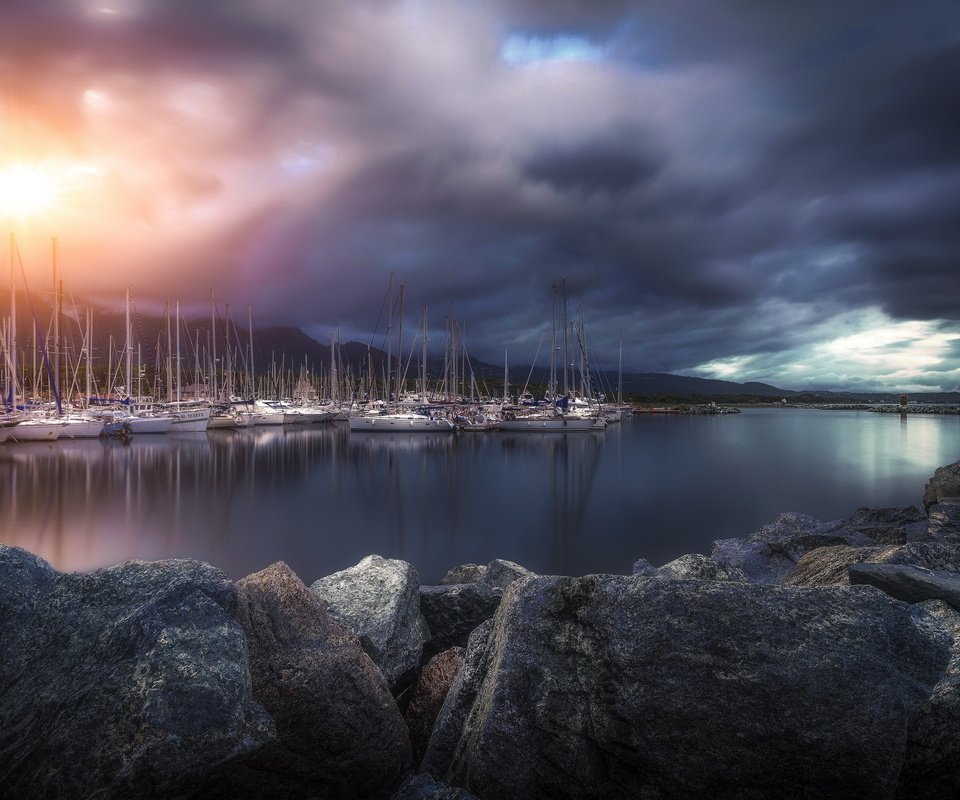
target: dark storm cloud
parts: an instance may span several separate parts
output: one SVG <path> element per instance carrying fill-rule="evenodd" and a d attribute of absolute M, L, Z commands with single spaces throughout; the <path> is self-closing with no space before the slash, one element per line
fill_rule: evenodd
<path fill-rule="evenodd" d="M 258 318 L 319 330 L 370 330 L 391 272 L 405 285 L 410 309 L 428 305 L 437 321 L 452 313 L 467 322 L 473 354 L 499 363 L 504 344 L 534 349 L 547 324 L 551 287 L 566 276 L 571 308 L 583 304 L 597 358 L 611 364 L 621 328 L 626 362 L 634 368 L 688 371 L 791 383 L 855 381 L 854 367 L 880 375 L 880 361 L 826 369 L 820 344 L 883 324 L 928 323 L 887 344 L 891 351 L 958 320 L 960 282 L 953 279 L 960 250 L 956 225 L 960 204 L 960 101 L 953 85 L 960 70 L 960 34 L 953 2 L 645 2 L 501 0 L 488 4 L 402 1 L 169 3 L 150 0 L 86 2 L 8 3 L 0 33 L 0 74 L 5 112 L 30 119 L 19 129 L 110 164 L 111 213 L 127 215 L 110 246 L 96 249 L 105 277 L 135 261 L 143 292 L 168 293 L 173 275 L 180 290 L 201 295 L 215 282 L 220 296 L 256 304 Z M 925 367 L 949 381 L 952 368 Z"/>

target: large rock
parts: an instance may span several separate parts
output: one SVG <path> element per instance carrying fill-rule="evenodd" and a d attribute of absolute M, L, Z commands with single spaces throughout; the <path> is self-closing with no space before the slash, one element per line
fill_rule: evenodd
<path fill-rule="evenodd" d="M 384 675 L 394 691 L 410 683 L 419 667 L 423 645 L 429 638 L 430 631 L 420 612 L 419 577 L 415 569 L 405 561 L 384 559 L 376 554 L 365 558 L 355 566 L 313 582 L 310 591 L 323 600 L 332 615 L 346 624 L 359 638 L 364 648 Z"/>
<path fill-rule="evenodd" d="M 927 701 L 913 717 L 907 732 L 907 752 L 901 773 L 898 800 L 936 800 L 960 797 L 960 670 L 960 615 L 953 609 L 939 601 L 923 603 L 931 628 L 946 628 L 951 632 L 950 661 L 940 680 L 931 692 Z M 937 636 L 940 631 L 931 629 L 931 636 Z"/>
<path fill-rule="evenodd" d="M 694 579 L 699 580 L 730 581 L 747 581 L 746 577 L 741 569 L 727 565 L 719 565 L 710 557 L 699 554 L 686 554 L 663 565 L 656 572 L 656 577 L 661 579 L 676 580 Z M 635 563 L 633 575 L 643 574 L 637 572 Z"/>
<path fill-rule="evenodd" d="M 500 559 L 495 559 L 488 564 L 481 581 L 490 586 L 503 590 L 520 578 L 536 576 L 533 572 L 512 561 Z"/>
<path fill-rule="evenodd" d="M 942 541 L 912 542 L 905 545 L 880 547 L 853 547 L 843 546 L 819 548 L 803 555 L 783 580 L 784 585 L 795 586 L 839 586 L 850 585 L 848 567 L 854 564 L 867 563 L 882 563 L 908 565 L 941 571 L 960 572 L 960 546 Z"/>
<path fill-rule="evenodd" d="M 956 543 L 960 543 L 960 498 L 943 499 L 938 503 L 931 505 L 928 511 L 928 534 L 932 539 Z"/>
<path fill-rule="evenodd" d="M 282 798 L 301 797 L 332 798 L 383 798 L 396 788 L 411 764 L 411 751 L 406 726 L 382 676 L 351 631 L 330 617 L 321 602 L 282 561 L 237 583 L 237 616 L 247 636 L 254 696 L 275 719 L 277 739 L 222 774 L 202 795 L 206 797 Z"/>
<path fill-rule="evenodd" d="M 410 776 L 389 800 L 478 800 L 475 796 L 468 792 L 436 781 L 427 772 L 418 775 Z"/>
<path fill-rule="evenodd" d="M 423 756 L 437 717 L 452 684 L 463 665 L 465 650 L 461 647 L 454 647 L 432 658 L 422 671 L 404 716 L 408 726 L 415 764 L 419 764 Z"/>
<path fill-rule="evenodd" d="M 453 568 L 446 573 L 440 580 L 440 585 L 450 585 L 481 582 L 488 568 L 484 565 L 480 565 L 468 563 Z"/>
<path fill-rule="evenodd" d="M 917 567 L 894 564 L 869 564 L 861 563 L 849 565 L 848 570 L 851 584 L 870 585 L 880 589 L 890 596 L 909 603 L 918 603 L 930 600 L 940 600 L 960 611 L 960 575 L 950 572 L 941 572 Z"/>
<path fill-rule="evenodd" d="M 501 600 L 502 591 L 485 584 L 473 583 L 420 587 L 420 610 L 430 630 L 431 638 L 424 650 L 424 656 L 429 657 L 453 647 L 464 647 L 471 632 L 483 622 L 493 616 Z"/>
<path fill-rule="evenodd" d="M 803 589 L 704 581 L 663 581 L 632 577 L 590 576 L 583 578 L 528 578 L 510 587 L 495 617 L 472 634 L 464 665 L 441 711 L 422 766 L 438 778 L 487 798 L 776 798 L 893 797 L 908 753 L 908 730 L 951 664 L 953 636 L 945 624 L 923 608 L 908 606 L 871 589 Z"/>
<path fill-rule="evenodd" d="M 926 485 L 923 494 L 923 501 L 924 509 L 928 514 L 931 506 L 943 502 L 944 500 L 960 498 L 960 461 L 936 469 Z"/>
<path fill-rule="evenodd" d="M 774 522 L 764 526 L 748 537 L 715 541 L 711 555 L 715 562 L 722 567 L 741 569 L 749 581 L 760 583 L 780 583 L 795 566 L 804 554 L 819 548 L 836 546 L 869 547 L 885 544 L 900 544 L 926 538 L 926 524 L 918 509 L 910 506 L 878 509 L 861 508 L 847 519 L 825 522 L 804 514 L 786 513 L 779 515 Z"/>
<path fill-rule="evenodd" d="M 5 797 L 163 798 L 187 795 L 218 767 L 260 749 L 275 737 L 273 722 L 252 696 L 246 640 L 239 624 L 230 616 L 236 601 L 233 586 L 218 570 L 196 561 L 131 562 L 90 574 L 61 574 L 24 550 L 0 546 L 0 792 Z"/>

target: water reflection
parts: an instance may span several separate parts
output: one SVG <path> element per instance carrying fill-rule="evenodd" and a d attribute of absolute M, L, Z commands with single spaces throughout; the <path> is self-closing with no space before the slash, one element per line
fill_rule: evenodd
<path fill-rule="evenodd" d="M 417 566 L 425 580 L 436 580 L 452 565 L 508 557 L 543 573 L 579 574 L 627 570 L 638 555 L 660 562 L 684 552 L 708 552 L 712 538 L 747 534 L 782 510 L 797 510 L 832 519 L 860 506 L 917 502 L 923 483 L 935 467 L 960 457 L 960 420 L 863 414 L 807 414 L 772 410 L 725 418 L 644 418 L 594 434 L 351 434 L 346 426 L 283 427 L 135 438 L 131 442 L 77 440 L 0 447 L 0 540 L 35 551 L 61 569 L 85 570 L 131 558 L 195 557 L 214 563 L 236 578 L 284 559 L 307 581 L 352 564 L 370 552 L 404 558 Z"/>

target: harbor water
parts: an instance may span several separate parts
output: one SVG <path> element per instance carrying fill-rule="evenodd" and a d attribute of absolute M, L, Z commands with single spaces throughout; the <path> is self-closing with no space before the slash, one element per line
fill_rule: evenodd
<path fill-rule="evenodd" d="M 351 565 L 371 552 L 412 562 L 425 582 L 435 582 L 453 565 L 507 557 L 543 574 L 628 573 L 639 556 L 657 565 L 687 552 L 709 553 L 713 539 L 747 535 L 783 511 L 803 512 L 825 520 L 849 515 L 859 507 L 919 504 L 923 486 L 936 467 L 960 459 L 960 417 L 880 414 L 771 408 L 746 410 L 738 415 L 692 417 L 640 415 L 597 434 L 475 433 L 448 434 L 351 433 L 344 424 L 295 426 L 132 438 L 130 442 L 82 440 L 0 446 L 0 541 L 36 552 L 59 569 L 84 571 L 130 559 L 195 558 L 210 562 L 236 579 L 282 559 L 307 582 Z"/>

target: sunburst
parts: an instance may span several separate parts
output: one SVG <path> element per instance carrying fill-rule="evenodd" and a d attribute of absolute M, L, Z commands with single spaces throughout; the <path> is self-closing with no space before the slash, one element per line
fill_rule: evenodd
<path fill-rule="evenodd" d="M 48 213 L 56 207 L 61 188 L 60 181 L 52 170 L 40 165 L 24 162 L 15 162 L 0 167 L 0 218 L 24 218 Z"/>

